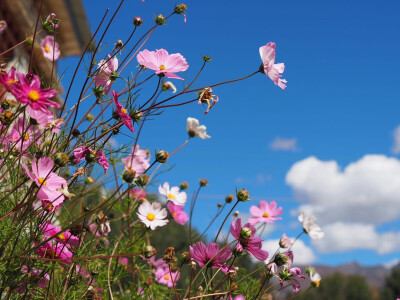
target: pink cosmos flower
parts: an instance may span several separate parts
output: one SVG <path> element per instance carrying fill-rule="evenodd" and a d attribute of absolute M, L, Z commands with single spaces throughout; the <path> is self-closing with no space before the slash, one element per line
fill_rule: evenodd
<path fill-rule="evenodd" d="M 187 196 L 186 192 L 180 192 L 180 191 L 179 187 L 175 186 L 171 188 L 168 182 L 165 182 L 162 187 L 160 184 L 158 189 L 160 194 L 166 196 L 167 200 L 172 202 L 176 205 L 184 205 L 187 201 Z"/>
<path fill-rule="evenodd" d="M 250 224 L 255 225 L 253 224 L 262 223 L 273 223 L 274 221 L 282 219 L 283 218 L 278 217 L 276 217 L 282 213 L 282 207 L 277 208 L 277 204 L 275 201 L 271 201 L 269 205 L 267 201 L 261 201 L 258 203 L 258 207 L 253 205 L 250 209 L 251 214 L 255 217 L 249 218 L 249 220 Z"/>
<path fill-rule="evenodd" d="M 55 133 L 59 133 L 64 120 L 61 118 L 54 120 L 54 118 L 53 114 L 49 114 L 39 110 L 33 110 L 30 106 L 25 109 L 29 116 L 37 121 L 37 123 L 45 128 L 50 130 Z"/>
<path fill-rule="evenodd" d="M 32 165 L 32 173 L 29 169 L 25 164 L 21 164 L 25 170 L 30 179 L 34 181 L 39 188 L 40 186 L 37 196 L 40 200 L 51 202 L 52 206 L 57 206 L 61 205 L 64 200 L 64 195 L 58 190 L 67 186 L 67 181 L 52 171 L 54 164 L 53 160 L 48 157 L 42 157 L 37 161 L 33 160 Z"/>
<path fill-rule="evenodd" d="M 55 42 L 54 36 L 50 35 L 48 35 L 41 41 L 41 45 L 43 56 L 51 61 L 55 61 L 59 58 L 60 54 L 59 45 L 57 42 Z"/>
<path fill-rule="evenodd" d="M 79 244 L 79 238 L 71 234 L 69 230 L 63 231 L 65 232 L 59 233 L 62 231 L 60 227 L 54 226 L 49 222 L 45 222 L 44 227 L 43 226 L 42 231 L 44 235 L 50 237 L 56 235 L 55 240 L 63 244 L 68 244 L 76 248 Z"/>
<path fill-rule="evenodd" d="M 206 247 L 203 242 L 198 242 L 190 247 L 190 252 L 192 259 L 198 263 L 200 267 L 204 267 L 204 265 L 208 263 L 207 267 L 211 267 L 215 269 L 221 268 L 222 272 L 227 272 L 230 266 L 222 265 L 222 263 L 228 260 L 232 255 L 232 250 L 228 247 L 221 251 L 218 244 L 214 243 L 209 243 Z"/>
<path fill-rule="evenodd" d="M 137 58 L 139 64 L 149 69 L 155 70 L 155 74 L 164 74 L 167 78 L 184 79 L 173 73 L 184 71 L 187 70 L 189 66 L 185 59 L 182 55 L 178 53 L 169 55 L 165 49 L 159 49 L 155 51 L 148 51 L 147 49 L 138 53 Z"/>
<path fill-rule="evenodd" d="M 112 84 L 117 76 L 116 72 L 118 68 L 118 61 L 117 57 L 112 58 L 109 54 L 108 56 L 108 60 L 101 60 L 98 64 L 98 74 L 94 76 L 95 85 L 98 86 L 103 86 L 105 94 L 109 94 Z"/>
<path fill-rule="evenodd" d="M 155 273 L 155 277 L 156 281 L 162 284 L 164 284 L 168 286 L 170 288 L 178 281 L 180 277 L 180 273 L 178 272 L 170 272 L 169 268 L 168 267 L 166 268 L 158 268 Z"/>
<path fill-rule="evenodd" d="M 276 275 L 276 276 L 280 278 L 280 284 L 282 287 L 285 281 L 289 281 L 292 285 L 294 292 L 297 293 L 300 289 L 300 284 L 298 280 L 299 279 L 305 279 L 306 277 L 302 274 L 301 273 L 301 269 L 296 267 L 292 267 L 293 263 L 293 257 L 294 259 L 293 253 L 292 251 L 288 251 L 283 254 L 287 257 L 287 263 L 280 267 L 279 267 L 274 263 L 271 264 L 271 269 Z"/>
<path fill-rule="evenodd" d="M 156 256 L 152 256 L 149 260 L 149 261 L 152 265 L 153 268 L 159 269 L 159 268 L 163 269 L 168 268 L 168 264 L 164 263 L 166 262 L 161 258 L 160 258 L 156 260 L 155 257 Z"/>
<path fill-rule="evenodd" d="M 64 244 L 58 243 L 54 245 L 49 241 L 47 241 L 44 245 L 40 246 L 35 252 L 41 257 L 46 258 L 50 258 L 52 259 L 57 258 L 66 259 L 62 261 L 60 261 L 60 265 L 64 267 L 67 265 L 65 264 L 70 264 L 72 260 L 68 260 L 73 256 L 73 254 Z M 37 242 L 35 246 L 39 245 L 38 244 Z"/>
<path fill-rule="evenodd" d="M 8 136 L 7 135 L 8 143 L 12 146 L 17 150 L 26 150 L 30 145 L 31 147 L 31 143 L 36 136 L 37 135 L 37 131 L 33 127 L 28 125 L 24 117 L 22 116 L 21 116 L 14 125 Z"/>
<path fill-rule="evenodd" d="M 146 191 L 140 188 L 135 188 L 137 189 L 132 189 L 129 191 L 129 195 L 131 199 L 139 200 L 144 199 L 145 199 L 147 194 Z"/>
<path fill-rule="evenodd" d="M 17 84 L 16 77 L 16 71 L 15 67 L 12 67 L 9 71 L 9 72 L 4 71 L 6 70 L 1 70 L 0 75 L 0 83 L 7 91 L 11 91 L 14 85 Z"/>
<path fill-rule="evenodd" d="M 145 201 L 139 206 L 137 214 L 142 223 L 143 223 L 152 230 L 155 230 L 155 228 L 160 226 L 160 227 L 165 225 L 169 222 L 166 218 L 167 216 L 167 212 L 165 208 L 162 208 L 160 203 L 156 202 L 150 203 L 149 201 Z"/>
<path fill-rule="evenodd" d="M 268 252 L 261 249 L 263 240 L 259 237 L 255 237 L 256 229 L 254 226 L 249 223 L 245 224 L 242 228 L 241 222 L 241 218 L 237 218 L 236 221 L 232 221 L 230 229 L 231 234 L 238 240 L 238 244 L 235 246 L 235 250 L 240 253 L 241 251 L 245 250 L 253 255 L 253 256 L 262 261 L 266 260 L 268 257 Z"/>
<path fill-rule="evenodd" d="M 128 156 L 120 160 L 122 161 L 124 165 L 126 170 L 134 170 L 136 173 L 135 177 L 137 177 L 150 167 L 150 156 L 149 156 L 147 151 L 140 149 L 139 145 L 136 145 L 136 147 L 132 147 L 132 153 L 128 155 Z"/>
<path fill-rule="evenodd" d="M 109 167 L 109 164 L 107 159 L 105 155 L 102 151 L 96 151 L 91 148 L 91 147 L 86 146 L 82 146 L 75 149 L 74 148 L 73 154 L 75 158 L 74 162 L 78 164 L 79 163 L 84 159 L 86 159 L 86 160 L 92 155 L 95 160 L 103 167 L 105 173 Z"/>
<path fill-rule="evenodd" d="M 13 95 L 14 95 L 18 102 L 25 104 L 29 107 L 34 110 L 39 110 L 45 113 L 52 114 L 49 110 L 50 107 L 59 108 L 60 104 L 56 102 L 49 100 L 58 93 L 55 89 L 40 89 L 41 82 L 37 75 L 32 74 L 31 80 L 28 80 L 27 77 L 20 73 L 18 73 L 17 76 L 19 80 L 18 84 L 13 84 L 11 91 Z"/>
<path fill-rule="evenodd" d="M 186 223 L 189 219 L 186 212 L 184 210 L 183 212 L 184 206 L 174 204 L 173 202 L 168 202 L 167 206 L 169 210 L 171 215 L 175 221 L 177 223 L 182 225 L 186 224 Z"/>
<path fill-rule="evenodd" d="M 285 90 L 286 86 L 287 80 L 279 78 L 282 76 L 280 74 L 284 72 L 285 67 L 284 63 L 275 64 L 276 48 L 276 43 L 270 42 L 265 46 L 259 47 L 260 55 L 262 60 L 264 73 L 269 76 L 272 81 L 281 88 Z"/>
<path fill-rule="evenodd" d="M 49 283 L 50 278 L 49 274 L 46 273 L 41 270 L 34 268 L 28 269 L 28 266 L 24 265 L 23 265 L 21 270 L 23 274 L 28 274 L 29 281 L 30 280 L 36 282 L 36 283 L 39 288 L 43 288 L 47 287 L 48 281 Z M 18 285 L 17 289 L 18 293 L 23 294 L 26 292 L 27 280 L 25 280 Z"/>
<path fill-rule="evenodd" d="M 133 133 L 135 133 L 135 131 L 132 124 L 132 120 L 130 116 L 127 114 L 127 110 L 118 102 L 118 94 L 116 91 L 112 91 L 111 93 L 113 97 L 115 105 L 116 105 L 117 111 L 123 122 L 132 132 Z"/>

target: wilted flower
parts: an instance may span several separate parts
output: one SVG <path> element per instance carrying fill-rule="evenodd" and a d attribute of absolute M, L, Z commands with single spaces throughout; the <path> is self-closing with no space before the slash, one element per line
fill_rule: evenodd
<path fill-rule="evenodd" d="M 115 80 L 117 76 L 116 72 L 118 68 L 118 61 L 117 57 L 112 58 L 109 54 L 107 60 L 101 60 L 98 64 L 98 71 L 97 75 L 94 76 L 95 85 L 98 86 L 103 86 L 105 94 L 109 94 L 112 84 Z"/>
<path fill-rule="evenodd" d="M 211 93 L 213 92 L 213 91 L 211 87 L 206 87 L 198 93 L 198 104 L 207 104 L 207 108 L 204 114 L 207 114 L 212 107 L 219 101 L 219 97 Z"/>
<path fill-rule="evenodd" d="M 149 201 L 145 201 L 139 206 L 137 216 L 138 214 L 139 219 L 148 227 L 153 231 L 156 227 L 160 227 L 165 225 L 169 222 L 166 218 L 167 216 L 167 212 L 165 208 L 162 208 L 160 203 L 156 202 L 150 203 Z"/>
<path fill-rule="evenodd" d="M 206 265 L 215 269 L 221 268 L 222 272 L 227 272 L 230 267 L 221 264 L 226 261 L 231 257 L 232 253 L 231 249 L 227 247 L 224 250 L 220 251 L 218 244 L 214 243 L 209 243 L 206 247 L 203 242 L 198 242 L 190 247 L 190 252 L 192 259 L 198 263 L 200 267 L 204 267 Z"/>
<path fill-rule="evenodd" d="M 172 82 L 168 81 L 167 82 L 163 82 L 162 87 L 163 90 L 166 91 L 172 90 L 173 95 L 177 90 L 175 86 Z"/>
<path fill-rule="evenodd" d="M 281 236 L 279 243 L 279 246 L 282 248 L 288 248 L 292 246 L 292 241 L 291 243 L 290 237 L 289 239 L 285 233 Z"/>
<path fill-rule="evenodd" d="M 324 237 L 324 233 L 320 227 L 316 224 L 314 224 L 315 219 L 316 220 L 315 216 L 310 216 L 304 217 L 304 213 L 302 211 L 298 217 L 298 219 L 302 224 L 305 233 L 309 235 L 311 239 L 316 240 L 320 239 Z"/>
<path fill-rule="evenodd" d="M 59 57 L 60 55 L 59 44 L 56 42 L 55 41 L 54 36 L 48 35 L 41 41 L 41 46 L 43 54 L 44 57 L 52 61 L 56 61 Z"/>
<path fill-rule="evenodd" d="M 275 64 L 276 48 L 276 43 L 270 42 L 265 46 L 259 47 L 260 54 L 262 61 L 263 66 L 262 67 L 263 73 L 270 77 L 271 80 L 282 89 L 285 89 L 286 87 L 287 80 L 279 78 L 282 76 L 280 74 L 284 72 L 285 67 L 284 63 Z"/>
<path fill-rule="evenodd" d="M 168 182 L 164 182 L 163 186 L 159 185 L 159 193 L 167 197 L 166 201 L 167 200 L 172 202 L 177 205 L 184 205 L 187 201 L 187 196 L 186 192 L 180 192 L 180 191 L 179 187 L 175 186 L 171 188 Z"/>
<path fill-rule="evenodd" d="M 100 213 L 97 215 L 92 216 L 88 223 L 89 228 L 91 233 L 97 236 L 108 236 L 108 233 L 112 231 L 111 230 L 110 223 L 108 217 L 103 214 L 104 213 Z"/>
<path fill-rule="evenodd" d="M 206 134 L 206 126 L 202 125 L 200 125 L 198 120 L 194 118 L 189 117 L 188 119 L 187 117 L 187 132 L 188 130 L 189 137 L 193 138 L 194 137 L 198 137 L 202 139 L 207 139 L 212 137 Z"/>
<path fill-rule="evenodd" d="M 60 20 L 56 18 L 56 14 L 54 13 L 50 13 L 52 14 L 49 14 L 45 21 L 43 25 L 48 29 L 48 30 L 53 31 L 60 26 L 59 25 Z"/>
<path fill-rule="evenodd" d="M 255 225 L 253 224 L 262 223 L 273 223 L 274 221 L 282 219 L 283 218 L 278 217 L 276 217 L 282 213 L 282 207 L 277 208 L 277 204 L 275 201 L 271 201 L 269 205 L 267 201 L 260 201 L 257 208 L 257 206 L 251 206 L 250 211 L 250 213 L 255 217 L 249 218 L 249 220 L 250 224 Z"/>
<path fill-rule="evenodd" d="M 137 58 L 139 64 L 149 69 L 155 70 L 155 74 L 164 74 L 167 78 L 184 79 L 173 73 L 184 71 L 187 70 L 189 66 L 185 59 L 182 55 L 178 53 L 169 55 L 165 49 L 161 49 L 154 51 L 148 51 L 147 49 L 138 53 Z"/>

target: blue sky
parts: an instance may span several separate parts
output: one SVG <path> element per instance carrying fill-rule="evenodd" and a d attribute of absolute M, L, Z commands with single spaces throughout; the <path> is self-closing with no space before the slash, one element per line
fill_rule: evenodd
<path fill-rule="evenodd" d="M 188 1 L 187 23 L 183 22 L 183 16 L 174 16 L 154 33 L 145 47 L 150 50 L 165 48 L 171 53 L 180 52 L 191 66 L 186 73 L 187 78 L 193 78 L 201 66 L 203 53 L 213 58 L 197 81 L 196 87 L 202 87 L 218 82 L 245 76 L 257 70 L 261 62 L 258 49 L 270 41 L 277 42 L 276 62 L 284 62 L 287 67 L 282 77 L 288 79 L 288 88 L 283 91 L 264 75 L 260 74 L 241 82 L 214 88 L 220 100 L 207 116 L 203 114 L 204 109 L 195 103 L 165 111 L 163 115 L 147 123 L 138 144 L 154 153 L 154 149 L 164 149 L 171 152 L 186 140 L 186 117 L 195 117 L 205 124 L 212 138 L 208 140 L 192 139 L 187 146 L 168 162 L 175 167 L 160 178 L 160 183 L 168 181 L 174 186 L 185 180 L 190 184 L 189 196 L 196 186 L 199 178 L 207 178 L 210 184 L 200 195 L 195 213 L 195 225 L 202 226 L 207 219 L 213 217 L 217 202 L 223 203 L 225 195 L 235 192 L 235 187 L 248 189 L 254 201 L 239 205 L 238 210 L 245 215 L 258 200 L 277 201 L 284 209 L 283 220 L 275 224 L 265 239 L 277 239 L 284 232 L 293 237 L 301 230 L 294 212 L 301 207 L 321 218 L 316 221 L 332 235 L 312 244 L 307 236 L 303 236 L 304 248 L 313 252 L 312 263 L 337 264 L 354 261 L 369 265 L 389 262 L 399 258 L 400 223 L 400 204 L 396 197 L 400 184 L 397 154 L 392 152 L 393 130 L 400 124 L 399 97 L 400 42 L 397 37 L 400 24 L 397 14 L 400 4 L 396 1 L 385 1 L 377 5 L 375 1 L 251 1 Z M 157 13 L 169 14 L 176 1 L 154 0 L 128 0 L 118 15 L 118 23 L 112 26 L 105 40 L 112 46 L 117 39 L 126 40 L 132 27 L 131 18 L 140 15 L 144 21 L 138 35 L 154 24 L 152 18 Z M 117 1 L 97 1 L 95 8 L 92 1 L 83 1 L 92 29 L 98 24 L 100 17 L 107 7 L 115 9 Z M 277 138 L 295 141 L 295 149 L 273 150 L 271 145 Z M 359 194 L 364 204 L 357 222 L 351 219 L 352 210 L 358 211 L 357 205 L 349 206 Z M 346 238 L 344 232 L 370 237 L 355 243 L 339 242 Z M 60 61 L 59 71 L 77 62 L 76 57 Z M 335 161 L 339 169 L 332 173 L 324 161 Z M 144 86 L 143 96 L 152 91 L 155 81 Z M 350 163 L 356 167 L 355 174 L 344 171 Z M 386 221 L 384 209 L 395 211 L 390 219 Z M 136 72 L 136 60 L 124 73 Z M 71 67 L 63 80 L 65 87 L 72 73 Z M 362 159 L 368 154 L 379 154 L 375 160 Z M 329 222 L 322 211 L 332 209 Z M 193 94 L 180 98 L 181 102 L 193 99 Z M 173 80 L 179 90 L 183 82 Z M 292 182 L 285 180 L 291 170 Z M 384 174 L 386 185 L 382 183 L 380 174 Z M 122 81 L 115 86 L 120 89 L 124 86 Z M 338 196 L 338 206 L 331 207 Z M 121 143 L 127 142 L 122 137 L 116 140 Z M 319 184 L 315 184 L 315 178 L 322 178 Z M 215 226 L 210 233 L 217 231 Z"/>

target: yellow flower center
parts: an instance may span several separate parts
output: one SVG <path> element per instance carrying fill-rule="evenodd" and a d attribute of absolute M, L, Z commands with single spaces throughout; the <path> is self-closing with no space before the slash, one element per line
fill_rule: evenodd
<path fill-rule="evenodd" d="M 65 233 L 60 233 L 57 237 L 61 240 L 65 240 L 66 238 L 67 237 L 63 234 Z"/>
<path fill-rule="evenodd" d="M 15 81 L 15 80 L 11 78 L 11 79 L 8 80 L 8 85 L 10 85 L 16 82 Z"/>
<path fill-rule="evenodd" d="M 32 101 L 36 101 L 40 98 L 39 93 L 35 90 L 31 90 L 28 94 L 28 98 Z"/>
<path fill-rule="evenodd" d="M 45 52 L 48 53 L 50 52 L 50 48 L 47 44 L 44 48 Z"/>
<path fill-rule="evenodd" d="M 165 280 L 169 280 L 170 278 L 170 276 L 169 275 L 165 275 L 164 278 Z"/>
<path fill-rule="evenodd" d="M 175 212 L 174 211 L 173 216 L 177 216 L 177 212 Z"/>
<path fill-rule="evenodd" d="M 24 134 L 24 139 L 25 141 L 29 139 L 29 134 L 27 133 Z"/>
<path fill-rule="evenodd" d="M 174 195 L 170 193 L 168 195 L 168 199 L 175 199 L 175 195 Z"/>
<path fill-rule="evenodd" d="M 7 110 L 5 113 L 5 115 L 8 119 L 9 118 L 12 116 L 12 112 Z"/>
<path fill-rule="evenodd" d="M 46 203 L 43 205 L 45 210 L 46 208 L 47 210 L 51 211 L 55 208 L 54 207 L 51 203 Z"/>
<path fill-rule="evenodd" d="M 38 180 L 39 184 L 46 185 L 47 183 L 43 177 L 40 177 Z"/>
<path fill-rule="evenodd" d="M 269 216 L 269 215 L 266 211 L 263 215 L 263 217 L 268 218 Z"/>
<path fill-rule="evenodd" d="M 316 280 L 314 280 L 313 283 L 316 287 L 319 287 L 320 283 L 320 281 Z"/>
<path fill-rule="evenodd" d="M 142 203 L 143 202 L 146 202 L 148 200 L 145 198 L 141 198 Z"/>
<path fill-rule="evenodd" d="M 123 109 L 122 107 L 121 112 L 125 114 L 127 113 L 127 110 L 124 108 Z"/>
<path fill-rule="evenodd" d="M 159 68 L 160 70 L 164 70 L 167 68 L 163 65 L 160 65 Z"/>
<path fill-rule="evenodd" d="M 147 218 L 149 221 L 153 221 L 155 219 L 155 215 L 151 213 L 150 212 L 147 216 Z"/>

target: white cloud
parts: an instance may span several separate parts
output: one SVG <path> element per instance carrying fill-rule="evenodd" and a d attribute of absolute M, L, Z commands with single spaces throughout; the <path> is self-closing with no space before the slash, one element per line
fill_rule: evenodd
<path fill-rule="evenodd" d="M 286 175 L 286 183 L 293 188 L 296 198 L 306 203 L 300 206 L 299 211 L 303 211 L 307 214 L 317 215 L 318 224 L 327 224 L 339 221 L 348 222 L 379 224 L 395 220 L 400 217 L 400 160 L 382 155 L 365 155 L 364 157 L 341 170 L 336 161 L 322 161 L 314 157 L 307 158 L 294 164 Z"/>
<path fill-rule="evenodd" d="M 394 259 L 393 259 L 387 262 L 383 263 L 383 266 L 388 269 L 390 269 L 399 265 L 400 264 L 400 260 L 396 258 Z"/>
<path fill-rule="evenodd" d="M 296 241 L 291 250 L 293 251 L 294 255 L 294 265 L 309 265 L 313 263 L 316 259 L 316 256 L 311 248 L 306 245 L 303 241 L 299 239 L 299 240 Z M 269 252 L 271 258 L 274 253 L 275 253 L 279 246 L 279 240 L 277 239 L 275 240 L 270 240 L 263 242 L 263 249 Z M 293 241 L 294 239 L 293 237 L 289 238 Z"/>
<path fill-rule="evenodd" d="M 400 232 L 392 232 L 378 233 L 372 224 L 350 223 L 337 222 L 324 226 L 325 238 L 313 244 L 321 252 L 328 253 L 341 252 L 359 249 L 369 249 L 381 254 L 389 253 L 397 250 L 400 246 Z"/>
<path fill-rule="evenodd" d="M 400 125 L 396 127 L 393 132 L 393 145 L 391 149 L 392 153 L 395 154 L 399 154 L 400 152 Z"/>
<path fill-rule="evenodd" d="M 297 144 L 297 139 L 295 138 L 284 138 L 276 137 L 270 144 L 270 148 L 276 151 L 298 151 Z"/>
<path fill-rule="evenodd" d="M 385 254 L 400 250 L 400 231 L 394 231 L 378 232 L 375 226 L 396 220 L 400 218 L 400 160 L 382 155 L 366 155 L 359 160 L 341 169 L 336 161 L 322 161 L 314 157 L 307 158 L 294 164 L 286 175 L 286 183 L 292 187 L 297 200 L 304 202 L 295 213 L 302 211 L 307 215 L 315 215 L 317 219 L 316 223 L 320 225 L 325 233 L 325 237 L 317 243 L 313 243 L 319 252 L 329 253 L 342 252 L 359 249 L 368 249 L 380 254 Z"/>

